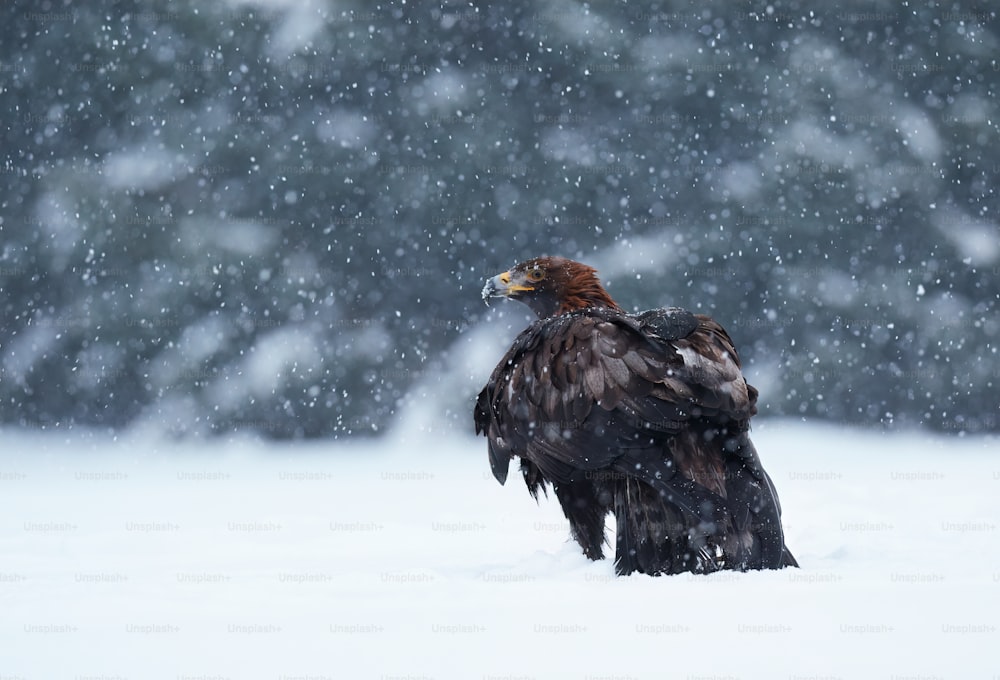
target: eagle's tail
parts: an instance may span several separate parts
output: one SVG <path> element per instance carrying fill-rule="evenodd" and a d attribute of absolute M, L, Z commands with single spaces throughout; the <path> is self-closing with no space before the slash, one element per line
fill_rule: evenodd
<path fill-rule="evenodd" d="M 614 511 L 617 522 L 615 571 L 621 575 L 637 572 L 653 575 L 688 572 L 707 573 L 726 568 L 725 555 L 720 542 L 713 540 L 711 527 L 707 523 L 691 519 L 667 498 L 666 494 L 636 478 L 626 478 L 616 485 L 614 500 Z"/>
<path fill-rule="evenodd" d="M 605 519 L 608 512 L 608 500 L 603 497 L 600 487 L 588 479 L 584 478 L 553 484 L 554 491 L 570 524 L 571 534 L 583 549 L 585 555 L 593 560 L 603 559 L 603 545 L 605 541 Z"/>
<path fill-rule="evenodd" d="M 728 475 L 737 486 L 728 489 L 727 499 L 675 473 L 672 467 L 658 461 L 640 463 L 625 456 L 624 467 L 632 471 L 615 486 L 614 509 L 617 521 L 616 571 L 621 575 L 637 571 L 645 574 L 708 573 L 724 569 L 743 570 L 799 566 L 784 544 L 780 523 L 780 513 L 770 485 L 755 483 L 734 472 Z"/>

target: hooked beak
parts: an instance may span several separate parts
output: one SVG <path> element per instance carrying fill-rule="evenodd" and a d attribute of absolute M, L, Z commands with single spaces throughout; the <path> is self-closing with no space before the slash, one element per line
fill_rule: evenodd
<path fill-rule="evenodd" d="M 510 297 L 513 293 L 534 290 L 532 286 L 525 285 L 522 283 L 512 283 L 510 271 L 506 271 L 487 280 L 482 290 L 482 299 L 489 305 L 489 299 L 493 297 Z"/>

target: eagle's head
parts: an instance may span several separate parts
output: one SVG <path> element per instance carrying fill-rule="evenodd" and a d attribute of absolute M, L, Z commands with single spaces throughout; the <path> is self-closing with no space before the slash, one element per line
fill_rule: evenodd
<path fill-rule="evenodd" d="M 531 259 L 520 263 L 510 269 L 487 280 L 482 292 L 482 297 L 487 303 L 491 297 L 506 297 L 525 303 L 540 319 L 580 309 L 598 307 L 620 309 L 601 284 L 594 268 L 566 258 L 545 256 Z"/>

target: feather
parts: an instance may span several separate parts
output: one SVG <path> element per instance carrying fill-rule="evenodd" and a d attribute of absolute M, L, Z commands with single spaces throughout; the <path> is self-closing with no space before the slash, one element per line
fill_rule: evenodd
<path fill-rule="evenodd" d="M 622 359 L 612 358 L 603 360 L 606 379 L 612 381 L 616 384 L 623 387 L 629 384 L 631 375 L 625 362 Z"/>
<path fill-rule="evenodd" d="M 594 400 L 599 402 L 603 398 L 605 382 L 603 368 L 599 362 L 594 362 L 583 367 L 584 386 L 589 396 Z"/>

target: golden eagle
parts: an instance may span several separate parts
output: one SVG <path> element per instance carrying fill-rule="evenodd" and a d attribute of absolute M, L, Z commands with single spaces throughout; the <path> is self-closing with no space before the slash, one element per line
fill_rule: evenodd
<path fill-rule="evenodd" d="M 785 544 L 777 494 L 748 435 L 750 419 L 756 412 L 757 391 L 744 380 L 737 353 L 727 332 L 711 318 L 678 308 L 656 309 L 637 314 L 625 313 L 606 292 L 592 267 L 560 257 L 541 257 L 524 262 L 486 281 L 482 298 L 507 297 L 527 304 L 539 317 L 517 337 L 479 395 L 474 412 L 477 433 L 486 434 L 492 473 L 503 485 L 512 456 L 519 456 L 522 475 L 533 498 L 550 484 L 570 524 L 571 533 L 589 559 L 603 559 L 606 514 L 613 513 L 617 522 L 615 567 L 618 574 L 708 573 L 723 569 L 744 570 L 798 566 Z"/>

